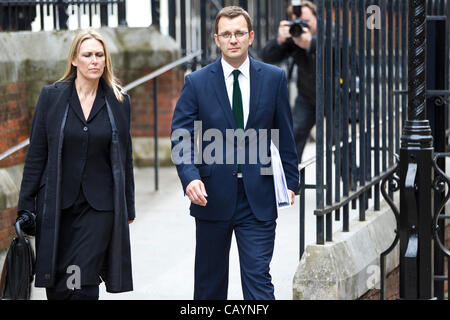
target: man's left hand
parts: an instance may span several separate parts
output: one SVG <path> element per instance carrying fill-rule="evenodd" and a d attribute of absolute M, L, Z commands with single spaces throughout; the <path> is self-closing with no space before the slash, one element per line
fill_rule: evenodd
<path fill-rule="evenodd" d="M 289 190 L 288 191 L 290 199 L 290 204 L 293 205 L 295 201 L 295 193 L 293 191 Z"/>
<path fill-rule="evenodd" d="M 293 40 L 296 45 L 305 50 L 310 48 L 312 39 L 312 35 L 309 29 L 310 28 L 303 28 L 303 33 L 298 37 L 292 37 Z"/>

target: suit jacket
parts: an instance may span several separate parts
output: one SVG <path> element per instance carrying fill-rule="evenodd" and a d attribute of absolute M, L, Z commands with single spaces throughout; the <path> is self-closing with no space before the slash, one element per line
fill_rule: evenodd
<path fill-rule="evenodd" d="M 74 203 L 82 186 L 85 197 L 91 207 L 99 211 L 113 211 L 113 181 L 110 157 L 111 127 L 105 102 L 103 86 L 99 84 L 97 94 L 91 111 L 87 120 L 85 119 L 75 86 L 73 85 L 69 104 L 70 106 L 65 127 L 62 160 L 62 209 L 67 209 Z"/>
<path fill-rule="evenodd" d="M 180 150 L 179 143 L 183 142 L 174 133 L 179 129 L 189 132 L 190 144 L 190 160 L 176 163 L 178 173 L 184 190 L 192 180 L 201 179 L 205 185 L 208 204 L 204 207 L 194 204 L 190 206 L 191 215 L 200 219 L 222 221 L 231 219 L 236 206 L 238 165 L 236 159 L 238 145 L 234 139 L 227 139 L 227 129 L 236 129 L 231 107 L 226 89 L 222 66 L 220 60 L 186 76 L 185 83 L 175 109 L 172 121 L 172 149 L 174 154 Z M 261 129 L 279 129 L 279 149 L 288 188 L 294 192 L 298 190 L 299 176 L 297 166 L 297 157 L 292 127 L 292 118 L 288 98 L 288 87 L 284 71 L 277 67 L 260 62 L 250 58 L 250 107 L 249 116 L 245 129 L 247 133 L 252 128 L 259 134 Z M 246 162 L 241 167 L 245 191 L 253 213 L 259 220 L 268 221 L 276 219 L 277 215 L 273 175 L 261 175 L 261 169 L 271 165 L 263 163 L 263 157 L 258 157 L 256 163 L 249 161 L 250 140 L 246 140 L 245 147 Z M 205 161 L 194 161 L 194 121 L 201 121 L 201 136 L 209 129 L 216 129 L 222 134 L 209 142 L 204 138 L 198 151 L 203 155 L 213 141 L 221 140 L 223 147 L 223 155 L 213 154 L 219 160 L 212 164 Z M 258 136 L 259 143 L 258 150 L 265 150 L 264 157 L 270 157 L 270 132 L 265 140 L 263 136 Z M 233 163 L 227 162 L 230 150 L 224 150 L 230 145 L 235 157 Z M 185 155 L 183 149 L 179 155 Z M 178 155 L 173 154 L 173 159 Z"/>
<path fill-rule="evenodd" d="M 55 274 L 61 206 L 62 150 L 64 139 L 64 130 L 67 118 L 72 81 L 66 81 L 46 86 L 42 89 L 33 118 L 30 136 L 30 143 L 25 162 L 18 205 L 18 213 L 25 209 L 36 213 L 36 269 L 35 287 L 53 287 L 55 280 Z M 132 290 L 131 257 L 128 220 L 135 219 L 134 196 L 134 187 L 132 149 L 130 131 L 130 98 L 126 95 L 122 103 L 117 100 L 112 89 L 101 79 L 104 88 L 108 88 L 105 93 L 106 105 L 112 132 L 110 155 L 114 185 L 114 215 L 113 230 L 108 251 L 105 271 L 102 275 L 108 292 L 120 292 Z"/>

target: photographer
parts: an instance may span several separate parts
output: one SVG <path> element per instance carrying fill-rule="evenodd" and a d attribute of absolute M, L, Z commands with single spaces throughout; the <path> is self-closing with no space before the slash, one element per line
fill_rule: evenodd
<path fill-rule="evenodd" d="M 278 63 L 289 57 L 293 57 L 294 62 L 297 66 L 298 70 L 297 85 L 298 91 L 293 112 L 293 126 L 299 162 L 301 161 L 303 150 L 311 130 L 315 123 L 316 96 L 315 83 L 315 67 L 316 69 L 315 57 L 317 21 L 315 4 L 309 1 L 303 1 L 298 5 L 293 1 L 294 6 L 289 6 L 288 13 L 292 21 L 283 20 L 280 23 L 276 39 L 269 41 L 262 51 L 262 58 L 264 62 L 271 63 Z"/>

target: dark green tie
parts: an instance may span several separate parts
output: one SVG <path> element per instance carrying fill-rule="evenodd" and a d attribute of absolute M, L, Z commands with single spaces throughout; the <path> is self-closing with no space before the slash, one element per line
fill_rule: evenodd
<path fill-rule="evenodd" d="M 242 97 L 238 79 L 240 73 L 241 72 L 237 69 L 233 71 L 234 80 L 233 87 L 233 101 L 232 106 L 233 114 L 235 121 L 235 122 L 237 129 L 244 129 L 243 108 Z M 238 173 L 242 172 L 240 163 L 239 165 L 238 163 Z"/>
<path fill-rule="evenodd" d="M 237 69 L 233 71 L 234 80 L 233 87 L 232 108 L 236 126 L 239 129 L 244 129 L 244 128 L 243 105 L 241 92 L 238 79 L 240 73 L 241 72 Z"/>

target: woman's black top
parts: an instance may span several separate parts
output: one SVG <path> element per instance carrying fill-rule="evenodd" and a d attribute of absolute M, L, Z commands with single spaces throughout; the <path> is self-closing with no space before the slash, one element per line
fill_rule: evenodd
<path fill-rule="evenodd" d="M 107 111 L 103 88 L 100 81 L 95 100 L 89 116 L 87 120 L 85 119 L 75 86 L 75 81 L 72 88 L 72 93 L 69 102 L 70 105 L 67 117 L 64 134 L 64 140 L 62 152 L 62 209 L 66 209 L 74 203 L 78 196 L 80 189 L 82 190 L 90 206 L 99 211 L 113 211 L 113 179 L 110 159 L 111 127 Z"/>

